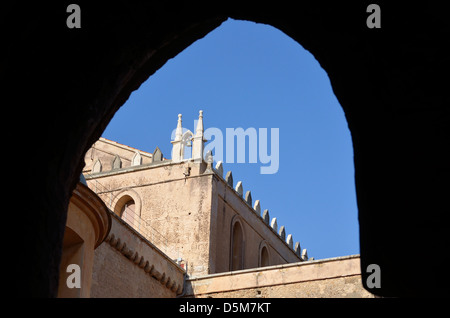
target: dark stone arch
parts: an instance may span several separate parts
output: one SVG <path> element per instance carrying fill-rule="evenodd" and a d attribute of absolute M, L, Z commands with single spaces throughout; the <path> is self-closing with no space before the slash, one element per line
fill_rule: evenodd
<path fill-rule="evenodd" d="M 445 67 L 448 63 L 444 39 L 449 37 L 448 21 L 444 11 L 429 5 L 395 7 L 382 2 L 382 28 L 378 30 L 368 29 L 365 24 L 367 3 L 331 3 L 318 1 L 289 6 L 276 2 L 266 2 L 257 6 L 227 3 L 215 8 L 189 3 L 183 6 L 155 5 L 147 2 L 103 4 L 79 1 L 82 16 L 81 29 L 69 29 L 65 26 L 67 1 L 56 4 L 41 3 L 4 5 L 0 31 L 5 44 L 0 61 L 2 98 L 10 119 L 18 124 L 13 127 L 4 126 L 5 146 L 11 153 L 24 147 L 35 156 L 21 158 L 15 164 L 20 168 L 11 179 L 12 188 L 19 188 L 17 201 L 22 203 L 19 211 L 23 236 L 19 245 L 28 247 L 29 253 L 17 255 L 15 268 L 19 295 L 55 296 L 58 283 L 58 271 L 68 201 L 81 172 L 84 154 L 94 141 L 98 139 L 114 114 L 140 84 L 180 51 L 218 26 L 229 17 L 269 24 L 283 31 L 312 53 L 328 74 L 335 94 L 344 110 L 353 139 L 356 186 L 360 227 L 361 268 L 365 285 L 367 264 L 376 263 L 381 267 L 382 288 L 371 291 L 384 296 L 436 294 L 449 293 L 445 262 L 438 258 L 449 242 L 446 233 L 448 226 L 443 214 L 449 208 L 443 181 L 447 180 L 444 168 L 448 165 L 444 151 L 449 127 L 448 99 Z M 432 260 L 427 258 L 417 266 L 413 262 L 423 259 L 424 254 L 438 257 Z M 421 17 L 412 22 L 411 17 Z"/>

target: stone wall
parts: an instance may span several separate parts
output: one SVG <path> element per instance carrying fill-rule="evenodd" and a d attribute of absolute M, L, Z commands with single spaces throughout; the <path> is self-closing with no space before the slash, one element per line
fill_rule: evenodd
<path fill-rule="evenodd" d="M 130 158 L 139 150 L 101 138 L 87 153 L 85 172 L 91 172 L 85 176 L 90 188 L 94 190 L 110 209 L 120 216 L 122 208 L 127 200 L 133 200 L 135 206 L 132 217 L 127 220 L 136 230 L 159 248 L 172 259 L 181 259 L 185 262 L 188 275 L 203 275 L 231 270 L 231 237 L 233 225 L 237 220 L 242 227 L 244 235 L 242 268 L 253 268 L 261 266 L 260 261 L 261 250 L 264 246 L 268 250 L 269 265 L 289 263 L 303 261 L 300 256 L 299 245 L 293 246 L 292 236 L 286 235 L 282 226 L 278 229 L 275 218 L 269 223 L 268 209 L 262 216 L 258 200 L 251 200 L 251 193 L 247 188 L 244 196 L 242 181 L 233 183 L 231 172 L 227 173 L 228 177 L 223 178 L 223 170 L 208 168 L 205 163 L 198 163 L 188 160 L 173 163 L 171 160 L 153 161 L 132 166 L 128 165 L 114 168 L 105 164 L 117 156 Z M 100 159 L 104 167 L 101 171 L 93 172 L 89 167 Z"/>
<path fill-rule="evenodd" d="M 94 258 L 94 250 L 103 243 L 109 233 L 111 225 L 111 219 L 109 211 L 102 200 L 81 180 L 74 190 L 69 204 L 65 231 L 64 234 L 62 256 L 60 267 L 60 273 L 58 291 L 58 298 L 65 298 L 90 297 L 90 293 L 92 278 L 92 273 Z M 80 274 L 80 285 L 76 288 L 69 287 L 67 280 L 74 272 L 74 265 L 79 266 Z"/>
<path fill-rule="evenodd" d="M 449 296 L 450 277 L 446 260 L 438 257 L 432 262 L 421 262 L 421 271 L 427 275 L 417 275 L 417 266 L 411 266 L 411 256 L 425 250 L 428 255 L 441 255 L 443 246 L 447 246 L 449 222 L 443 216 L 443 211 L 448 210 L 448 160 L 447 152 L 449 119 L 447 81 L 443 80 L 448 68 L 448 13 L 430 2 L 407 6 L 397 1 L 382 1 L 382 30 L 366 28 L 367 2 L 302 1 L 295 4 L 279 1 L 251 3 L 229 1 L 220 6 L 208 6 L 201 2 L 193 2 L 175 6 L 148 1 L 124 2 L 120 5 L 107 5 L 96 1 L 82 2 L 82 29 L 68 29 L 66 23 L 68 2 L 28 2 L 25 10 L 22 2 L 10 1 L 2 5 L 2 38 L 5 44 L 1 61 L 2 99 L 8 110 L 8 118 L 17 118 L 12 134 L 9 125 L 4 125 L 4 142 L 10 154 L 33 154 L 32 162 L 29 155 L 14 156 L 14 173 L 8 198 L 21 203 L 21 231 L 27 235 L 17 235 L 16 246 L 26 246 L 27 253 L 18 254 L 10 274 L 18 280 L 12 287 L 16 293 L 44 297 L 54 297 L 57 292 L 62 243 L 68 203 L 82 171 L 84 153 L 101 135 L 115 113 L 141 84 L 178 53 L 213 30 L 229 17 L 268 24 L 281 30 L 311 53 L 327 73 L 334 92 L 345 113 L 353 142 L 356 192 L 358 203 L 361 260 L 363 265 L 378 264 L 383 270 L 383 284 L 379 294 L 384 296 L 425 295 L 431 291 Z M 5 213 L 4 224 L 14 224 L 18 215 Z M 151 104 L 155 117 L 159 116 L 158 105 Z M 16 189 L 32 189 L 25 193 Z M 275 106 L 269 112 L 278 111 Z"/>
<path fill-rule="evenodd" d="M 200 165 L 192 165 L 188 162 L 174 163 L 164 161 L 98 173 L 86 177 L 89 186 L 93 189 L 97 188 L 97 193 L 111 210 L 120 215 L 123 198 L 131 198 L 136 204 L 133 226 L 152 243 L 153 243 L 172 259 L 182 258 L 188 262 L 187 267 L 188 272 L 196 275 L 209 273 L 208 262 L 209 258 L 211 195 L 211 176 L 201 176 Z"/>
<path fill-rule="evenodd" d="M 90 297 L 95 298 L 106 298 L 110 297 L 129 298 L 149 297 L 154 298 L 160 297 L 169 298 L 175 297 L 182 292 L 185 271 L 157 248 L 134 230 L 122 220 L 112 213 L 112 225 L 110 233 L 104 242 L 95 251 L 91 290 Z"/>
<path fill-rule="evenodd" d="M 85 165 L 83 169 L 83 173 L 91 173 L 103 171 L 108 171 L 114 169 L 114 160 L 117 160 L 116 167 L 128 167 L 140 164 L 145 164 L 153 162 L 153 154 L 113 141 L 107 139 L 102 137 L 94 143 L 85 155 Z M 119 161 L 115 158 L 118 157 Z"/>
<path fill-rule="evenodd" d="M 193 297 L 204 298 L 208 297 L 233 298 L 324 298 L 342 297 L 357 298 L 369 298 L 374 296 L 365 290 L 361 283 L 360 262 L 359 255 L 349 256 L 279 265 L 192 277 L 184 281 L 184 270 L 117 216 L 112 213 L 112 225 L 110 233 L 103 244 L 98 247 L 95 252 L 91 291 L 91 297 L 96 298 L 138 298 L 142 297 L 155 298 Z"/>
<path fill-rule="evenodd" d="M 267 267 L 190 278 L 186 282 L 186 290 L 183 297 L 196 297 L 203 298 L 207 297 L 236 298 L 253 298 L 257 297 L 268 298 L 368 298 L 375 297 L 363 288 L 361 281 L 360 262 L 359 255 L 348 256 Z"/>
<path fill-rule="evenodd" d="M 267 247 L 269 258 L 269 265 L 273 265 L 298 262 L 302 261 L 299 250 L 301 244 L 298 244 L 297 253 L 294 248 L 293 240 L 288 245 L 284 226 L 281 232 L 276 223 L 276 218 L 272 218 L 274 226 L 270 226 L 268 221 L 269 217 L 268 210 L 266 210 L 266 221 L 262 216 L 260 209 L 259 200 L 255 200 L 255 204 L 252 204 L 251 192 L 247 189 L 243 190 L 243 183 L 238 181 L 238 192 L 233 186 L 234 184 L 232 178 L 227 181 L 221 176 L 221 173 L 216 170 L 215 177 L 212 182 L 213 199 L 212 203 L 211 230 L 211 236 L 215 238 L 211 243 L 211 256 L 213 260 L 214 268 L 215 273 L 230 271 L 231 237 L 232 227 L 234 222 L 238 221 L 242 227 L 244 234 L 244 260 L 243 269 L 260 267 L 260 254 L 263 246 Z"/>

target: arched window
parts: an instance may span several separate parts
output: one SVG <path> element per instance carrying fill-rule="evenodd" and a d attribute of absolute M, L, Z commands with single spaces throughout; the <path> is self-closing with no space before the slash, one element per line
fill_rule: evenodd
<path fill-rule="evenodd" d="M 140 197 L 138 193 L 131 189 L 122 189 L 111 202 L 117 202 L 112 204 L 114 207 L 114 213 L 131 226 L 137 231 L 140 232 L 141 230 L 141 208 L 142 206 Z"/>
<path fill-rule="evenodd" d="M 239 270 L 244 268 L 244 237 L 242 229 L 240 222 L 235 222 L 233 226 L 232 233 L 232 245 L 231 270 Z"/>
<path fill-rule="evenodd" d="M 269 266 L 270 264 L 269 259 L 269 255 L 268 250 L 266 246 L 263 246 L 260 252 L 260 267 L 262 267 Z"/>
<path fill-rule="evenodd" d="M 125 203 L 121 209 L 120 216 L 124 221 L 131 225 L 134 225 L 135 213 L 135 204 L 134 200 L 130 199 Z"/>

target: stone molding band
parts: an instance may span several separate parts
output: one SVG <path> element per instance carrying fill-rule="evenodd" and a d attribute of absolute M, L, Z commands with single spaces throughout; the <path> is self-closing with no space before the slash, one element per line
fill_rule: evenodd
<path fill-rule="evenodd" d="M 122 238 L 117 237 L 113 234 L 111 234 L 104 240 L 110 245 L 135 264 L 145 271 L 145 273 L 149 274 L 167 288 L 174 292 L 178 295 L 180 295 L 183 289 L 183 285 L 178 283 L 174 280 L 169 277 L 165 272 L 162 273 L 157 270 L 153 264 L 152 264 L 137 252 L 127 246 L 126 242 Z"/>

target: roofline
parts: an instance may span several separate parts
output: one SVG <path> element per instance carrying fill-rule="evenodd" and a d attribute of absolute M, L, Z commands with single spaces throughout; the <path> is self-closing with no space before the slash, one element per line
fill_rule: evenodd
<path fill-rule="evenodd" d="M 100 137 L 98 141 L 101 141 L 127 150 L 134 151 L 139 151 L 140 154 L 149 157 L 153 158 L 153 154 L 146 151 L 141 150 L 130 146 L 119 143 L 120 142 L 113 141 L 103 137 Z"/>

